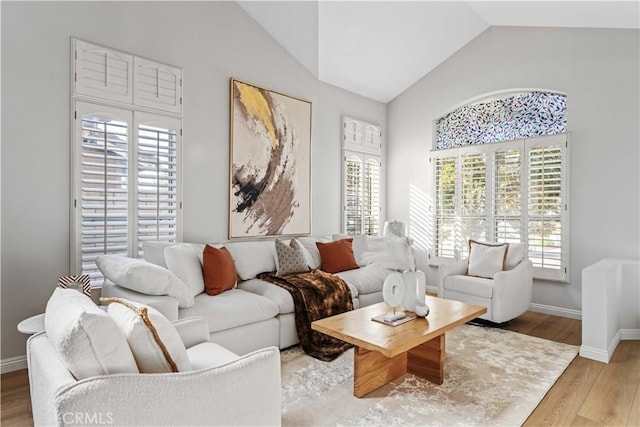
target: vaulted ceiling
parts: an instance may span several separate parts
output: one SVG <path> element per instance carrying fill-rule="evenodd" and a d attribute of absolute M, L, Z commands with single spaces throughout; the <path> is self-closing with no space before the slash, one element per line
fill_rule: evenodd
<path fill-rule="evenodd" d="M 640 7 L 637 1 L 357 1 L 239 1 L 240 6 L 303 65 L 320 80 L 384 103 L 390 101 L 490 26 L 579 27 L 598 28 L 640 28 Z"/>

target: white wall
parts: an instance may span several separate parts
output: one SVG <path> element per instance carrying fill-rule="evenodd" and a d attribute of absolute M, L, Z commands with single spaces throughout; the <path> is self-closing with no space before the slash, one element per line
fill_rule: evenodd
<path fill-rule="evenodd" d="M 640 246 L 639 85 L 639 31 L 630 30 L 492 27 L 454 54 L 446 61 L 388 104 L 388 145 L 387 218 L 427 222 L 430 217 L 423 203 L 416 203 L 417 199 L 429 197 L 426 193 L 431 177 L 427 176 L 428 151 L 433 147 L 433 120 L 466 100 L 491 92 L 515 88 L 544 88 L 566 93 L 568 97 L 568 129 L 571 134 L 570 173 L 571 197 L 571 248 L 570 267 L 571 283 L 566 284 L 535 281 L 533 293 L 533 303 L 576 311 L 581 309 L 581 270 L 601 258 L 612 257 L 638 259 Z M 417 240 L 424 239 L 424 233 L 418 233 Z M 431 283 L 434 279 L 434 272 L 430 271 Z"/>
<path fill-rule="evenodd" d="M 222 241 L 227 239 L 228 182 L 229 77 L 233 77 L 312 101 L 312 232 L 322 234 L 337 232 L 341 224 L 340 176 L 341 172 L 341 114 L 365 118 L 386 127 L 386 109 L 384 105 L 320 82 L 282 48 L 234 2 L 2 2 L 2 214 L 2 286 L 1 290 L 2 334 L 2 359 L 24 354 L 25 337 L 16 331 L 17 322 L 42 310 L 60 275 L 69 274 L 69 60 L 70 35 L 182 67 L 184 71 L 184 174 L 184 241 Z"/>

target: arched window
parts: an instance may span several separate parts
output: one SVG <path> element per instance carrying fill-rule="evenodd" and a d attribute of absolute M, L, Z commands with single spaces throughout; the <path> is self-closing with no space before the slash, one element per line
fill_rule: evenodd
<path fill-rule="evenodd" d="M 567 158 L 568 144 L 566 134 L 566 96 L 558 93 L 533 91 L 505 94 L 462 106 L 436 120 L 435 125 L 435 150 L 431 151 L 430 161 L 433 179 L 434 225 L 433 256 L 440 258 L 463 258 L 468 256 L 468 239 L 504 242 L 522 242 L 527 243 L 537 278 L 568 281 L 568 264 L 569 260 Z"/>

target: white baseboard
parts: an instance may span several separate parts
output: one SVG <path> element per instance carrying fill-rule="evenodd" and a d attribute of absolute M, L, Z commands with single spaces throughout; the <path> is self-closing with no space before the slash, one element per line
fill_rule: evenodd
<path fill-rule="evenodd" d="M 640 329 L 620 329 L 619 331 L 621 338 L 621 340 L 640 340 Z"/>
<path fill-rule="evenodd" d="M 563 317 L 580 320 L 582 319 L 582 314 L 580 310 L 569 309 L 565 308 L 545 305 L 541 304 L 533 303 L 530 306 L 530 311 L 553 315 Z"/>
<path fill-rule="evenodd" d="M 640 329 L 619 329 L 609 343 L 607 350 L 583 345 L 580 348 L 580 356 L 605 363 L 609 363 L 614 352 L 621 340 L 640 340 Z"/>
<path fill-rule="evenodd" d="M 27 363 L 26 356 L 22 355 L 24 356 L 19 356 L 0 360 L 0 374 L 11 372 L 27 368 Z"/>
<path fill-rule="evenodd" d="M 607 351 L 601 349 L 583 345 L 580 346 L 579 356 L 581 357 L 590 359 L 605 363 L 609 362 L 610 357 Z"/>

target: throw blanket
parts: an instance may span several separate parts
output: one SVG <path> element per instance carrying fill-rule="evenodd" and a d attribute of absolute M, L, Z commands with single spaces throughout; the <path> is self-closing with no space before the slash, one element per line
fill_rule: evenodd
<path fill-rule="evenodd" d="M 331 361 L 352 346 L 342 341 L 311 329 L 311 323 L 316 320 L 342 313 L 353 309 L 352 297 L 348 286 L 340 277 L 320 270 L 312 270 L 311 272 L 294 274 L 280 277 L 272 273 L 263 273 L 257 276 L 260 279 L 267 281 L 283 288 L 290 292 L 294 302 L 296 328 L 302 349 L 311 356 L 322 361 Z"/>

